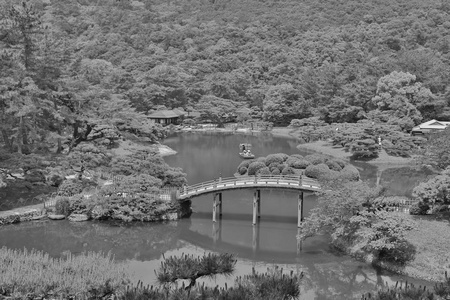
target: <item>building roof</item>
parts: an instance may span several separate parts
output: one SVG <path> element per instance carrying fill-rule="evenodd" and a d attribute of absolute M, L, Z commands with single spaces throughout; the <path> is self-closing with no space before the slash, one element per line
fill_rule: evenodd
<path fill-rule="evenodd" d="M 446 121 L 438 121 L 434 119 L 423 123 L 416 126 L 411 130 L 415 131 L 419 131 L 422 129 L 444 129 L 448 126 L 450 125 L 450 122 Z"/>
<path fill-rule="evenodd" d="M 181 108 L 176 108 L 172 110 L 174 112 L 180 114 L 180 116 L 185 115 L 186 115 L 186 111 L 185 111 Z"/>
<path fill-rule="evenodd" d="M 436 128 L 434 129 L 444 128 L 450 125 L 450 122 L 442 121 L 438 121 L 434 119 L 423 123 L 417 126 L 420 128 L 429 128 L 431 129 Z"/>
<path fill-rule="evenodd" d="M 153 112 L 147 116 L 150 118 L 155 119 L 163 119 L 176 118 L 181 116 L 184 115 L 181 111 L 177 110 L 161 110 Z"/>

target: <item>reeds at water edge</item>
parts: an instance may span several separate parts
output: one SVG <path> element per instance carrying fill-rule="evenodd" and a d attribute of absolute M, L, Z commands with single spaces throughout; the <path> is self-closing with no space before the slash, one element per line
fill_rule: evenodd
<path fill-rule="evenodd" d="M 29 293 L 36 294 L 79 295 L 93 289 L 103 289 L 107 284 L 113 289 L 126 285 L 129 282 L 124 263 L 119 263 L 115 261 L 113 256 L 109 253 L 86 252 L 79 255 L 67 254 L 62 258 L 52 258 L 48 254 L 41 251 L 33 250 L 12 250 L 4 247 L 0 249 L 0 288 L 6 290 L 11 294 L 25 294 Z"/>

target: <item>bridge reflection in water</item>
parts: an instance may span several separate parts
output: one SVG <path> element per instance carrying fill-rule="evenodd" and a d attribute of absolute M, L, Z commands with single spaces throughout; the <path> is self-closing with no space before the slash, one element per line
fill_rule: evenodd
<path fill-rule="evenodd" d="M 261 216 L 261 189 L 285 189 L 298 191 L 298 211 L 297 226 L 300 227 L 303 217 L 303 210 L 304 192 L 316 192 L 321 190 L 319 183 L 315 180 L 301 175 L 297 176 L 289 175 L 281 175 L 279 176 L 248 176 L 225 178 L 220 178 L 210 181 L 204 182 L 190 186 L 186 186 L 178 193 L 177 198 L 181 200 L 191 199 L 197 196 L 213 193 L 213 205 L 212 218 L 213 222 L 217 222 L 217 208 L 219 211 L 219 216 L 222 216 L 223 199 L 222 192 L 230 190 L 243 189 L 255 189 L 253 196 L 253 203 L 252 224 L 256 225 L 258 220 Z"/>
<path fill-rule="evenodd" d="M 215 248 L 220 244 L 224 242 L 222 239 L 222 219 L 220 216 L 218 222 L 212 222 L 212 236 L 213 244 Z M 260 222 L 258 222 L 252 226 L 252 249 L 253 253 L 260 251 Z M 299 227 L 297 230 L 297 234 L 296 238 L 297 242 L 297 247 L 296 251 L 297 255 L 301 252 L 302 248 L 302 241 L 299 237 L 301 232 Z"/>

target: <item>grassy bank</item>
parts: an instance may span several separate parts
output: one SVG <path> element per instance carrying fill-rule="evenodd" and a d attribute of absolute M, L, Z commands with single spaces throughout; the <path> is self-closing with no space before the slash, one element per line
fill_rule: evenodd
<path fill-rule="evenodd" d="M 443 281 L 446 271 L 450 273 L 450 255 L 448 255 L 448 249 L 450 249 L 450 222 L 447 220 L 438 220 L 431 216 L 423 216 L 421 217 L 409 215 L 413 229 L 407 232 L 406 238 L 415 248 L 416 254 L 413 260 L 408 263 L 405 267 L 401 268 L 385 264 L 381 265 L 381 267 L 412 277 L 432 281 Z M 316 141 L 311 143 L 299 144 L 298 149 L 321 153 L 345 160 L 350 160 L 351 154 L 339 146 L 334 146 L 326 141 Z M 382 169 L 391 168 L 402 166 L 412 165 L 414 161 L 412 158 L 408 158 L 389 156 L 383 151 L 381 151 L 379 157 L 366 162 Z M 273 129 L 272 133 L 276 135 L 281 136 L 296 138 L 295 130 L 286 127 L 282 128 L 278 127 Z"/>
<path fill-rule="evenodd" d="M 70 296 L 75 296 L 80 299 L 86 299 L 90 297 L 108 293 L 126 285 L 129 281 L 128 276 L 125 270 L 124 264 L 115 262 L 113 258 L 110 254 L 95 253 L 87 253 L 75 256 L 70 254 L 65 258 L 58 259 L 52 258 L 47 254 L 39 251 L 23 251 L 11 250 L 4 247 L 0 249 L 0 289 L 4 295 L 8 295 L 19 298 L 24 295 L 29 295 L 32 299 L 36 297 L 41 297 L 48 298 L 48 296 L 59 298 L 67 298 Z"/>
<path fill-rule="evenodd" d="M 446 272 L 450 273 L 450 256 L 448 252 L 450 248 L 450 221 L 438 220 L 431 216 L 415 216 L 409 215 L 412 222 L 413 229 L 407 232 L 406 238 L 416 249 L 416 254 L 413 260 L 407 264 L 406 268 L 397 270 L 411 277 L 434 281 L 443 281 Z"/>
<path fill-rule="evenodd" d="M 339 146 L 333 146 L 330 142 L 326 141 L 313 141 L 315 142 L 305 143 L 300 144 L 296 147 L 299 149 L 316 152 L 342 159 L 347 160 L 351 160 L 351 153 L 346 151 L 343 147 Z M 414 158 L 408 158 L 392 156 L 386 154 L 386 152 L 382 150 L 377 158 L 365 161 L 370 164 L 378 166 L 384 168 L 391 166 L 392 167 L 396 167 L 400 165 L 408 165 L 414 162 Z M 294 138 L 298 138 L 294 129 L 286 127 L 276 127 L 272 129 L 272 134 L 282 136 Z"/>

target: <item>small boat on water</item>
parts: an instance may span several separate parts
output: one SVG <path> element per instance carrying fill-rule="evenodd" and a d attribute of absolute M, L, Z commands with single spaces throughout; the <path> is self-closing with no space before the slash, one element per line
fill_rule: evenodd
<path fill-rule="evenodd" d="M 255 156 L 251 151 L 251 144 L 247 143 L 241 143 L 239 146 L 239 150 L 240 150 L 239 154 L 242 158 L 246 159 L 250 159 L 255 158 Z"/>

